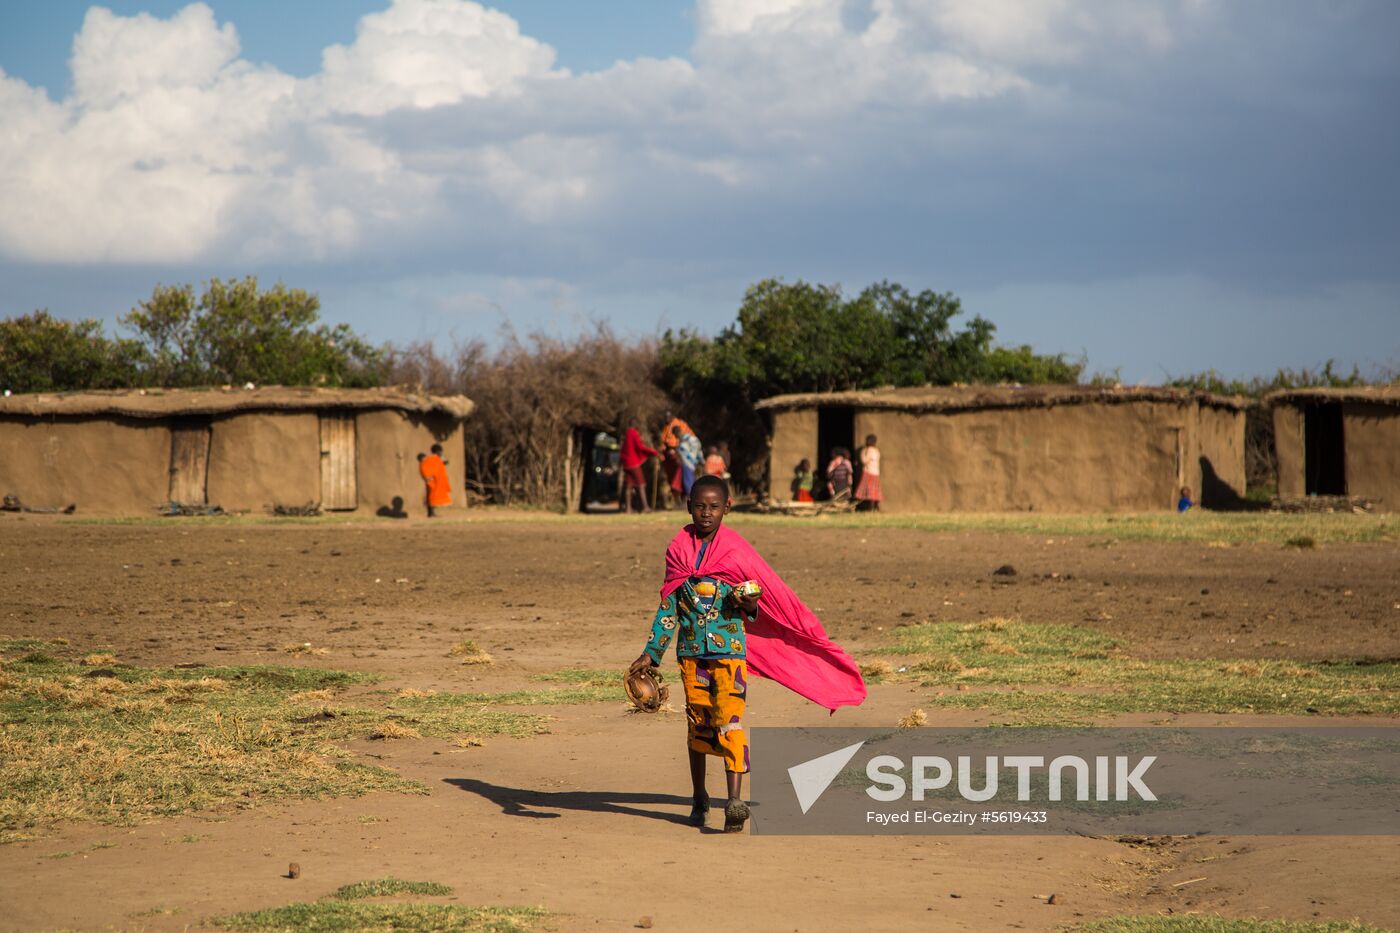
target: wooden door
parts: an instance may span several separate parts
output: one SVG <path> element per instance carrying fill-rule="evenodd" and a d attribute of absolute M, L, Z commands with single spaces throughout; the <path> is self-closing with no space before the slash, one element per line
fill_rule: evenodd
<path fill-rule="evenodd" d="M 207 505 L 207 477 L 211 430 L 208 422 L 176 422 L 171 428 L 171 442 L 169 500 L 175 503 L 189 505 Z"/>
<path fill-rule="evenodd" d="M 355 414 L 329 411 L 320 415 L 321 507 L 326 510 L 354 510 L 357 505 Z"/>

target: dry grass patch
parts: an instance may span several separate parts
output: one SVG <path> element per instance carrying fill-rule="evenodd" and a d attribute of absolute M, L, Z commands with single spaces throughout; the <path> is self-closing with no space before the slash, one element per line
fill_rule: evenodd
<path fill-rule="evenodd" d="M 916 679 L 923 685 L 958 689 L 928 699 L 939 706 L 992 710 L 1025 724 L 1058 724 L 1126 713 L 1156 712 L 1259 713 L 1303 715 L 1400 714 L 1400 662 L 1342 659 L 1330 661 L 1183 659 L 1145 660 L 1129 657 L 1116 639 L 1099 632 L 1074 626 L 1007 623 L 989 637 L 985 622 L 970 625 L 930 624 L 897 629 L 894 644 L 880 651 L 910 658 L 906 672 L 893 675 L 895 679 Z M 969 685 L 994 689 L 969 691 Z"/>
<path fill-rule="evenodd" d="M 347 687 L 376 681 L 373 675 L 306 668 L 261 666 L 178 669 L 122 668 L 112 676 L 90 677 L 74 653 L 72 661 L 56 657 L 50 644 L 3 663 L 0 699 L 0 842 L 37 837 L 61 822 L 80 821 L 126 824 L 229 804 L 250 808 L 263 800 L 352 795 L 378 790 L 423 793 L 423 787 L 388 770 L 359 764 L 338 742 L 376 734 L 400 737 L 428 735 L 451 739 L 463 736 L 530 735 L 545 731 L 545 716 L 486 709 L 483 704 L 414 711 L 385 706 L 382 697 L 360 697 L 355 704 L 335 705 Z"/>
<path fill-rule="evenodd" d="M 880 659 L 860 663 L 859 669 L 862 677 L 868 680 L 878 680 L 895 672 L 894 667 L 888 662 Z"/>
<path fill-rule="evenodd" d="M 81 658 L 79 663 L 84 666 L 93 667 L 101 667 L 113 665 L 117 663 L 117 659 L 115 655 L 110 653 L 91 653 Z"/>
<path fill-rule="evenodd" d="M 464 665 L 471 665 L 490 664 L 494 662 L 494 658 L 472 640 L 465 640 L 452 646 L 449 652 L 451 656 L 458 658 L 459 662 Z"/>
<path fill-rule="evenodd" d="M 897 721 L 898 728 L 903 729 L 917 728 L 926 724 L 928 720 L 927 712 L 920 708 L 913 708 L 906 714 Z"/>
<path fill-rule="evenodd" d="M 423 735 L 416 729 L 393 720 L 385 720 L 367 736 L 370 740 L 421 739 Z"/>

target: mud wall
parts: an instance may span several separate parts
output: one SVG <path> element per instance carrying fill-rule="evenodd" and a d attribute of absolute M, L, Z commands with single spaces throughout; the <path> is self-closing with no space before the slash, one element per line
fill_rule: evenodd
<path fill-rule="evenodd" d="M 1305 496 L 1305 450 L 1303 434 L 1304 419 L 1302 409 L 1291 405 L 1275 405 L 1272 410 L 1275 452 L 1277 464 L 1277 494 L 1282 499 L 1299 498 Z"/>
<path fill-rule="evenodd" d="M 169 498 L 170 429 L 164 421 L 140 419 L 64 419 L 0 418 L 0 495 L 13 494 L 30 507 L 60 507 L 75 504 L 80 515 L 148 515 Z"/>
<path fill-rule="evenodd" d="M 1160 401 L 1104 405 L 1090 404 L 926 414 L 884 410 L 857 411 L 855 429 L 857 438 L 873 433 L 881 438 L 884 509 L 891 511 L 1038 511 L 1055 512 L 1161 510 L 1173 507 L 1182 472 L 1192 477 L 1189 467 L 1197 425 L 1193 406 Z"/>
<path fill-rule="evenodd" d="M 230 511 L 265 512 L 272 504 L 303 505 L 320 500 L 319 421 L 315 412 L 256 412 L 212 419 L 207 486 L 208 501 Z"/>
<path fill-rule="evenodd" d="M 788 501 L 792 499 L 791 486 L 796 465 L 804 458 L 810 460 L 814 472 L 819 470 L 825 465 L 818 462 L 817 448 L 818 438 L 818 417 L 816 408 L 779 411 L 772 412 L 772 424 L 769 477 L 770 481 L 770 496 L 777 501 Z"/>
<path fill-rule="evenodd" d="M 461 506 L 464 502 L 466 460 L 462 422 L 446 413 L 426 415 L 395 410 L 360 411 L 356 425 L 358 508 L 362 511 L 374 512 L 382 508 L 392 509 L 394 498 L 402 499 L 402 508 L 414 515 L 424 515 L 425 489 L 418 470 L 417 453 L 427 453 L 435 442 L 443 445 L 454 505 Z"/>
<path fill-rule="evenodd" d="M 1380 511 L 1400 511 L 1400 407 L 1358 403 L 1343 404 L 1343 430 L 1346 448 L 1345 455 L 1347 494 L 1373 500 Z"/>
<path fill-rule="evenodd" d="M 1191 486 L 1195 499 L 1206 508 L 1231 508 L 1241 501 L 1246 491 L 1245 442 L 1246 416 L 1244 412 L 1198 404 L 1196 428 L 1185 467 L 1186 484 Z"/>

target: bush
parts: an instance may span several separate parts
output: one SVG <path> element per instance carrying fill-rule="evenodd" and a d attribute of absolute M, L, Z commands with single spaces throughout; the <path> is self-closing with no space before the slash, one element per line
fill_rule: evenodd
<path fill-rule="evenodd" d="M 58 320 L 42 309 L 31 314 L 0 321 L 0 389 L 15 392 L 45 392 L 75 390 L 105 389 L 147 384 L 144 369 L 146 354 L 136 341 L 106 338 L 101 321 L 89 319 L 77 322 Z"/>
<path fill-rule="evenodd" d="M 648 341 L 629 342 L 618 338 L 603 324 L 570 341 L 535 333 L 523 339 L 509 332 L 494 351 L 478 340 L 457 348 L 454 358 L 442 358 L 426 343 L 391 351 L 387 373 L 392 382 L 418 383 L 435 392 L 463 392 L 479 406 L 465 424 L 468 482 L 489 499 L 501 503 L 573 507 L 565 502 L 566 474 L 572 470 L 575 490 L 582 479 L 581 444 L 569 442 L 585 432 L 604 431 L 618 435 L 629 417 L 638 417 L 644 425 L 656 424 L 669 401 L 657 385 L 656 347 Z"/>

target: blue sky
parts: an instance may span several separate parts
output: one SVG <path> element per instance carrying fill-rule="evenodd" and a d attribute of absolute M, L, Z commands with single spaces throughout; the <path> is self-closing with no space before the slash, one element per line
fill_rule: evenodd
<path fill-rule="evenodd" d="M 344 320 L 376 340 L 462 340 L 514 329 L 568 331 L 600 319 L 631 335 L 690 325 L 712 333 L 731 320 L 746 285 L 766 276 L 841 283 L 852 291 L 880 279 L 958 293 L 967 309 L 995 321 L 1001 340 L 1087 358 L 1090 367 L 1146 382 L 1209 368 L 1241 376 L 1335 360 L 1370 372 L 1400 368 L 1400 56 L 1400 6 L 1383 0 L 1121 0 L 743 0 L 471 3 L 466 0 L 300 0 L 296 3 L 136 1 L 105 5 L 0 3 L 0 315 L 37 309 L 112 322 L 159 283 L 253 274 L 318 291 L 328 320 Z"/>

